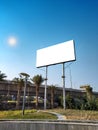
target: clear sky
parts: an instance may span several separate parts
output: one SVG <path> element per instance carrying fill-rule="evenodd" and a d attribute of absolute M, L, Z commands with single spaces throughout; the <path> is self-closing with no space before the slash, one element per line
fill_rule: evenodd
<path fill-rule="evenodd" d="M 41 74 L 45 78 L 45 68 L 37 69 L 36 66 L 36 50 L 70 40 L 75 40 L 76 54 L 76 61 L 70 65 L 71 70 L 72 88 L 80 88 L 81 85 L 89 84 L 93 87 L 94 91 L 98 91 L 98 0 L 0 0 L 0 70 L 4 73 L 6 73 L 8 79 L 13 79 L 14 77 L 18 77 L 19 72 L 24 72 L 28 73 L 32 78 L 34 75 Z M 56 65 L 48 67 L 48 84 L 56 84 L 62 86 L 62 65 Z M 66 87 L 71 87 L 70 78 L 70 70 L 68 66 L 65 71 L 66 77 Z M 8 45 L 8 38 L 12 36 L 16 38 L 17 42 L 17 46 L 12 46 Z M 65 64 L 66 67 L 69 63 Z"/>

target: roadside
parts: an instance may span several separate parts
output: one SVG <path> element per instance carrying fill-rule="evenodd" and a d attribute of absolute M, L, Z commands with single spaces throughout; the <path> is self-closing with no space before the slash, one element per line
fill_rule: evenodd
<path fill-rule="evenodd" d="M 57 120 L 66 120 L 66 116 L 63 115 L 55 112 L 43 111 L 44 112 L 52 114 L 56 116 L 57 116 Z M 38 113 L 40 111 L 39 109 Z"/>
<path fill-rule="evenodd" d="M 58 119 L 56 120 L 66 120 L 66 116 L 63 115 L 55 112 L 48 112 L 55 115 L 56 115 Z"/>

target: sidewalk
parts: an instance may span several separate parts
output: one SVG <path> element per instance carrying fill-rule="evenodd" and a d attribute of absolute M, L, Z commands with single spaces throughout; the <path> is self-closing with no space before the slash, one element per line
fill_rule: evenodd
<path fill-rule="evenodd" d="M 47 112 L 55 115 L 59 118 L 56 120 L 66 120 L 66 116 L 63 115 L 55 112 Z"/>
<path fill-rule="evenodd" d="M 56 120 L 66 120 L 66 116 L 63 115 L 55 112 L 44 111 L 44 109 L 43 112 L 46 112 L 57 116 L 58 119 Z M 38 112 L 43 111 L 41 110 L 36 111 Z"/>

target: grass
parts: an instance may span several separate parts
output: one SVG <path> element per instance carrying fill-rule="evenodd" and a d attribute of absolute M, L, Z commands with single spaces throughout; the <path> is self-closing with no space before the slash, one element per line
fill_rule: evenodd
<path fill-rule="evenodd" d="M 66 109 L 67 110 L 61 109 L 54 109 L 46 110 L 46 112 L 45 112 L 41 110 L 42 111 L 38 111 L 34 109 L 32 110 L 25 110 L 25 114 L 26 115 L 22 116 L 22 112 L 21 110 L 13 111 L 0 111 L 0 119 L 37 119 L 35 120 L 40 119 L 51 119 L 55 120 L 58 118 L 54 115 L 47 112 L 52 112 L 50 111 L 54 112 L 59 113 L 66 116 L 66 119 L 75 120 L 93 120 L 97 121 L 98 119 L 98 111 L 90 111 L 80 110 Z"/>
<path fill-rule="evenodd" d="M 86 110 L 88 111 L 84 110 L 80 110 L 68 109 L 65 110 L 61 109 L 54 109 L 49 111 L 53 111 L 61 114 L 66 116 L 66 119 L 70 119 L 74 120 L 72 119 L 77 120 L 98 120 L 98 111 L 90 111 Z"/>
<path fill-rule="evenodd" d="M 38 112 L 35 110 L 25 110 L 25 113 L 23 117 L 22 115 L 22 111 L 20 110 L 16 110 L 18 111 L 0 111 L 0 119 L 56 119 L 58 118 L 54 115 L 47 113 L 41 111 L 40 113 L 40 111 Z"/>

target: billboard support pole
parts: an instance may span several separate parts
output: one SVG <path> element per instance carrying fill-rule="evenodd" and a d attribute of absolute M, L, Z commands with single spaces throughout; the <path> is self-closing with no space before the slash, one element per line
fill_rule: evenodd
<path fill-rule="evenodd" d="M 63 76 L 62 74 L 63 84 L 63 108 L 66 109 L 66 105 L 65 96 L 65 67 L 63 62 L 63 71 L 62 72 Z"/>
<path fill-rule="evenodd" d="M 47 69 L 48 67 L 46 65 L 46 75 L 45 80 L 45 84 L 44 97 L 44 110 L 46 110 L 47 98 Z"/>

